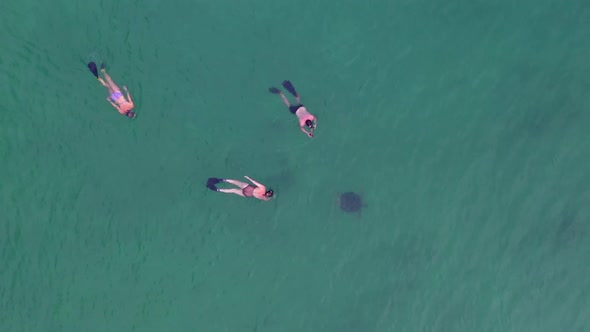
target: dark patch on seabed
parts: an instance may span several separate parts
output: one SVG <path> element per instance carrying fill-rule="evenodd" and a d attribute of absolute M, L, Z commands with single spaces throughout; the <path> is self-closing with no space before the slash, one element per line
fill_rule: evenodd
<path fill-rule="evenodd" d="M 555 235 L 555 245 L 559 248 L 563 248 L 567 246 L 578 245 L 585 240 L 588 232 L 588 221 L 580 212 L 581 207 L 569 201 L 564 207 L 559 218 Z"/>
<path fill-rule="evenodd" d="M 580 120 L 586 116 L 585 103 L 585 87 L 590 83 L 590 79 L 574 70 L 557 66 L 544 66 L 531 64 L 522 62 L 505 66 L 500 80 L 497 85 L 493 102 L 499 109 L 499 120 L 504 122 L 509 131 L 504 139 L 513 142 L 525 138 L 533 138 L 537 139 L 548 135 L 562 133 L 571 127 L 579 124 Z"/>
<path fill-rule="evenodd" d="M 404 301 L 415 296 L 420 290 L 420 286 L 423 279 L 427 275 L 432 262 L 436 259 L 433 248 L 419 235 L 407 235 L 394 241 L 388 242 L 383 241 L 374 247 L 361 253 L 346 264 L 337 272 L 338 278 L 334 282 L 335 291 L 331 295 L 332 301 L 319 310 L 319 314 L 312 324 L 312 331 L 333 332 L 347 332 L 374 331 L 379 328 L 380 322 L 391 323 L 392 317 L 410 316 L 408 307 Z M 352 283 L 356 287 L 349 287 Z"/>

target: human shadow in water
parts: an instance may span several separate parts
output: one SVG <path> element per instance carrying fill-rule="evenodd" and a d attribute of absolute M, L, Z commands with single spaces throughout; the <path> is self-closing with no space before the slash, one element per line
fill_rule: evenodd
<path fill-rule="evenodd" d="M 240 150 L 231 153 L 226 159 L 226 166 L 234 173 L 254 176 L 266 185 L 276 189 L 277 193 L 287 191 L 292 187 L 295 182 L 295 173 L 290 165 L 289 159 L 286 153 L 269 151 L 268 150 L 254 153 L 248 151 Z M 264 169 L 256 170 L 252 168 L 251 164 L 253 159 L 263 160 L 265 164 Z"/>

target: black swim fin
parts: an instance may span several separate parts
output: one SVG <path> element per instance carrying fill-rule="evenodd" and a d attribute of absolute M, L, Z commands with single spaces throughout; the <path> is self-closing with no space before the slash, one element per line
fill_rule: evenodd
<path fill-rule="evenodd" d="M 99 77 L 97 67 L 95 62 L 89 62 L 87 66 L 94 76 L 98 79 Z"/>
<path fill-rule="evenodd" d="M 218 191 L 218 189 L 216 186 L 216 184 L 223 182 L 223 179 L 220 179 L 212 177 L 213 178 L 209 178 L 206 185 L 207 188 L 214 191 Z"/>
<path fill-rule="evenodd" d="M 269 87 L 269 92 L 275 94 L 280 94 L 280 90 L 279 89 L 275 87 L 271 87 L 270 89 Z"/>
<path fill-rule="evenodd" d="M 298 97 L 298 95 L 293 85 L 292 84 L 289 80 L 284 80 L 282 84 L 284 88 L 290 92 L 293 96 Z"/>

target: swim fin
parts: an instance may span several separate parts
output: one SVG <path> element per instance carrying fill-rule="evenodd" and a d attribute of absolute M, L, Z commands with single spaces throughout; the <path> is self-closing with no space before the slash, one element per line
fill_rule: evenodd
<path fill-rule="evenodd" d="M 294 87 L 290 81 L 288 80 L 284 80 L 282 84 L 284 88 L 290 92 L 293 96 L 297 97 L 298 95 Z"/>
<path fill-rule="evenodd" d="M 275 87 L 271 87 L 270 89 L 269 87 L 269 92 L 275 94 L 280 94 L 280 90 L 279 89 Z"/>
<path fill-rule="evenodd" d="M 209 178 L 206 185 L 207 188 L 214 191 L 218 191 L 218 189 L 216 186 L 216 184 L 223 182 L 223 179 L 213 178 Z"/>
<path fill-rule="evenodd" d="M 99 77 L 97 67 L 95 62 L 89 62 L 87 66 L 94 76 L 98 79 Z"/>

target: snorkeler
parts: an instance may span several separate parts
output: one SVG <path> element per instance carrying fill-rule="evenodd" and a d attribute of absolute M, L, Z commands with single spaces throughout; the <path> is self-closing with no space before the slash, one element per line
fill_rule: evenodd
<path fill-rule="evenodd" d="M 132 119 L 137 115 L 133 111 L 135 106 L 131 96 L 125 85 L 122 90 L 128 95 L 125 97 L 121 90 L 112 79 L 106 72 L 105 67 L 103 63 L 101 63 L 101 70 L 106 80 L 106 82 L 99 76 L 95 62 L 88 63 L 88 67 L 93 74 L 98 80 L 101 84 L 109 90 L 109 97 L 106 98 L 111 104 L 114 107 L 118 110 L 120 114 L 124 115 Z"/>
<path fill-rule="evenodd" d="M 259 183 L 247 176 L 244 177 L 255 185 L 253 185 L 243 182 L 229 179 L 209 178 L 207 182 L 206 187 L 214 191 L 225 193 L 231 193 L 239 195 L 245 197 L 253 197 L 262 200 L 267 201 L 271 199 L 274 195 L 273 189 L 268 189 L 263 185 Z M 238 187 L 239 188 L 223 189 L 218 189 L 216 185 L 223 182 L 229 183 Z"/>
<path fill-rule="evenodd" d="M 295 114 L 298 118 L 301 131 L 302 131 L 310 137 L 314 137 L 314 132 L 317 127 L 318 120 L 315 116 L 309 113 L 303 104 L 301 104 L 300 96 L 299 96 L 294 87 L 289 80 L 285 80 L 282 84 L 284 88 L 290 92 L 297 100 L 297 105 L 291 105 L 289 101 L 282 91 L 275 87 L 269 88 L 269 91 L 274 94 L 278 94 L 280 95 L 292 114 Z M 309 131 L 305 128 L 309 128 Z"/>

